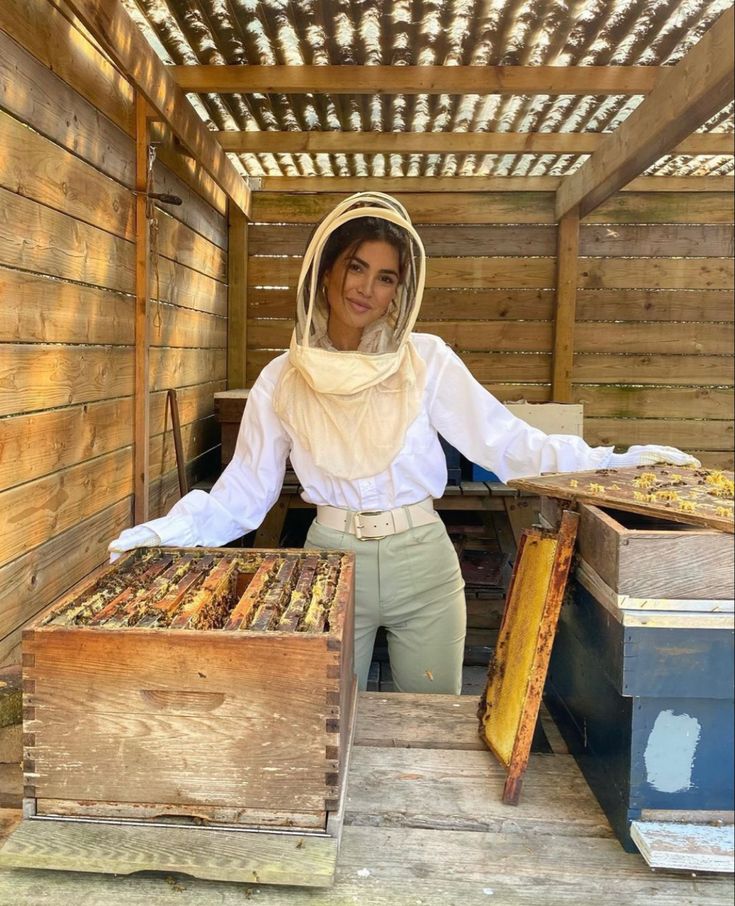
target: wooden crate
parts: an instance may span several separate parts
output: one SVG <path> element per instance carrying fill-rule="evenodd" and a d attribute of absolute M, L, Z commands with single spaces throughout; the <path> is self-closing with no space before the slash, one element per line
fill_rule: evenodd
<path fill-rule="evenodd" d="M 221 440 L 221 464 L 223 468 L 231 461 L 234 452 L 242 418 L 249 393 L 249 389 L 234 389 L 236 390 L 219 391 L 214 394 L 214 405 L 215 415 L 220 426 Z"/>
<path fill-rule="evenodd" d="M 46 612 L 23 636 L 25 813 L 30 818 L 53 817 L 155 824 L 172 821 L 186 828 L 220 826 L 236 831 L 270 832 L 277 849 L 296 834 L 307 835 L 313 849 L 320 837 L 330 840 L 332 858 L 321 855 L 313 876 L 258 857 L 225 878 L 282 883 L 330 883 L 342 824 L 336 824 L 344 787 L 355 691 L 353 672 L 353 556 L 337 552 L 212 549 L 141 549 L 89 579 Z M 191 872 L 203 877 L 224 877 L 216 867 Z"/>
<path fill-rule="evenodd" d="M 625 848 L 633 850 L 630 829 L 632 821 L 733 820 L 733 614 L 732 581 L 734 548 L 733 535 L 582 505 L 575 578 L 562 612 L 547 683 L 547 702 L 565 720 L 571 746 L 586 777 Z M 548 518 L 554 506 L 545 500 L 542 513 Z"/>

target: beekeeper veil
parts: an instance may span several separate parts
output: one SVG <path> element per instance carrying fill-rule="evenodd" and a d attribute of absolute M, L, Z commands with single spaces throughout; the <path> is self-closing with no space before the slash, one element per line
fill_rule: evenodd
<path fill-rule="evenodd" d="M 425 383 L 425 367 L 409 338 L 421 304 L 425 278 L 425 252 L 406 210 L 395 199 L 381 193 L 359 193 L 343 201 L 319 223 L 307 246 L 298 282 L 296 322 L 286 364 L 274 394 L 274 408 L 279 416 L 311 454 L 316 464 L 334 477 L 349 479 L 369 477 L 385 470 L 402 448 L 408 427 L 417 416 Z M 384 315 L 364 330 L 358 351 L 336 351 L 328 335 L 329 309 L 324 289 L 325 255 L 331 267 L 336 249 L 357 254 L 360 243 L 384 237 L 393 245 L 400 245 L 400 274 L 395 296 Z M 386 230 L 375 230 L 376 221 L 386 223 Z"/>

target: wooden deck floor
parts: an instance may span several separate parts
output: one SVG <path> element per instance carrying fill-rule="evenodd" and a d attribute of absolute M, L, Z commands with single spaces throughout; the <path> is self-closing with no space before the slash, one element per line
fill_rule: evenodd
<path fill-rule="evenodd" d="M 505 775 L 476 737 L 475 697 L 388 695 L 368 692 L 360 697 L 356 743 L 350 768 L 347 815 L 335 886 L 327 891 L 198 881 L 189 877 L 149 873 L 122 877 L 78 873 L 13 870 L 0 871 L 0 905 L 5 906 L 146 906 L 153 904 L 232 906 L 253 903 L 265 906 L 364 906 L 463 906 L 511 904 L 602 906 L 696 906 L 733 903 L 733 880 L 729 877 L 652 872 L 640 857 L 623 852 L 570 754 L 532 755 L 519 807 L 506 807 L 499 801 Z M 17 821 L 16 812 L 0 811 L 0 837 Z"/>

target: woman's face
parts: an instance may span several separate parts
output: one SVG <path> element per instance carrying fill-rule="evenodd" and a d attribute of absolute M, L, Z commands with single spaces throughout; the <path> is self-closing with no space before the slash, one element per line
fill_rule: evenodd
<path fill-rule="evenodd" d="M 338 349 L 357 349 L 364 329 L 376 321 L 385 314 L 398 289 L 400 260 L 398 250 L 391 244 L 382 240 L 364 241 L 356 250 L 348 249 L 337 258 L 331 270 L 324 274 L 324 287 L 329 309 L 329 319 L 328 332 L 331 340 Z"/>

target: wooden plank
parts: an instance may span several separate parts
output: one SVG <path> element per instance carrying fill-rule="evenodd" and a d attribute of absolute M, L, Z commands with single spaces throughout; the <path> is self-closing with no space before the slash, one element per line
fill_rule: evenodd
<path fill-rule="evenodd" d="M 68 5 L 103 46 L 149 103 L 163 118 L 190 153 L 199 160 L 213 179 L 242 211 L 247 214 L 250 201 L 250 193 L 246 183 L 234 168 L 204 125 L 153 49 L 140 32 L 120 2 L 109 2 L 101 5 L 91 0 L 68 0 Z"/>
<path fill-rule="evenodd" d="M 677 356 L 654 353 L 643 355 L 602 355 L 578 352 L 575 356 L 575 362 L 573 379 L 575 383 L 603 383 L 626 384 L 634 374 L 637 384 L 704 385 L 732 386 L 732 360 L 725 356 Z M 478 363 L 478 369 L 482 374 L 491 373 L 481 358 Z"/>
<path fill-rule="evenodd" d="M 154 191 L 176 195 L 182 199 L 182 206 L 169 206 L 165 209 L 170 216 L 184 223 L 220 249 L 226 250 L 227 243 L 226 220 L 219 210 L 211 205 L 184 182 L 182 178 L 163 164 L 164 159 L 171 160 L 164 152 L 154 165 Z M 155 127 L 157 123 L 151 123 L 151 132 Z"/>
<path fill-rule="evenodd" d="M 420 235 L 428 256 L 461 257 L 496 256 L 556 256 L 556 228 L 551 225 L 493 226 L 427 225 L 421 227 Z M 303 256 L 310 231 L 309 225 L 291 224 L 250 224 L 248 232 L 249 255 L 288 255 Z M 725 244 L 722 256 L 727 256 L 730 247 Z"/>
<path fill-rule="evenodd" d="M 56 3 L 40 0 L 4 0 L 0 13 L 0 27 L 29 52 L 119 127 L 132 134 L 134 129 L 133 92 L 129 83 L 110 63 L 108 59 L 76 28 L 72 26 L 67 15 Z"/>
<path fill-rule="evenodd" d="M 124 448 L 5 491 L 0 494 L 0 502 L 7 521 L 4 533 L 4 542 L 0 557 L 0 564 L 6 563 L 127 496 L 132 492 L 132 460 L 130 448 Z"/>
<path fill-rule="evenodd" d="M 32 618 L 108 558 L 107 544 L 131 523 L 132 508 L 130 498 L 125 498 L 103 509 L 13 560 L 0 568 L 0 600 L 4 601 L 0 613 L 0 639 L 4 639 Z"/>
<path fill-rule="evenodd" d="M 104 231 L 0 188 L 0 264 L 68 279 L 129 293 L 134 291 L 134 256 L 132 243 Z"/>
<path fill-rule="evenodd" d="M 234 65 L 185 65 L 169 69 L 180 87 L 190 92 L 289 94 L 435 94 L 562 94 L 646 94 L 653 90 L 660 77 L 659 67 L 607 66 L 581 67 L 525 66 L 400 66 L 261 66 L 251 72 Z"/>
<path fill-rule="evenodd" d="M 18 415 L 0 420 L 0 491 L 109 452 L 132 443 L 132 404 L 130 398 L 119 398 L 86 405 L 47 410 L 39 413 Z"/>
<path fill-rule="evenodd" d="M 226 379 L 226 363 L 220 349 L 208 349 L 155 347 L 151 349 L 149 380 L 150 391 L 165 390 L 171 387 L 176 389 Z"/>
<path fill-rule="evenodd" d="M 729 224 L 620 224 L 613 229 L 595 224 L 583 224 L 580 231 L 580 254 L 586 257 L 729 257 L 733 248 L 733 227 Z M 529 225 L 519 226 L 461 226 L 424 225 L 421 229 L 421 237 L 428 256 L 460 257 L 493 256 L 555 256 L 557 252 L 556 231 L 551 225 Z M 249 229 L 249 251 L 251 255 L 303 255 L 310 229 L 307 225 L 287 224 L 252 224 Z"/>
<path fill-rule="evenodd" d="M 135 188 L 135 332 L 134 355 L 134 432 L 133 455 L 134 483 L 134 519 L 136 524 L 148 521 L 150 467 L 149 460 L 149 440 L 150 434 L 149 411 L 150 328 L 149 305 L 149 292 L 150 224 L 148 219 L 149 203 L 146 196 L 149 186 L 149 108 L 143 95 L 136 91 L 135 98 L 135 118 L 136 136 L 135 153 L 136 165 Z"/>
<path fill-rule="evenodd" d="M 70 347 L 59 345 L 21 344 L 4 344 L 0 371 L 0 414 L 9 415 L 74 404 L 90 402 L 113 397 L 131 395 L 133 386 L 133 355 L 131 347 Z"/>
<path fill-rule="evenodd" d="M 709 388 L 666 387 L 662 388 L 629 386 L 590 386 L 576 385 L 573 392 L 574 402 L 583 403 L 585 418 L 657 418 L 661 419 L 676 418 L 731 419 L 735 402 L 735 395 L 732 390 Z"/>
<path fill-rule="evenodd" d="M 378 154 L 390 153 L 401 154 L 591 154 L 599 148 L 605 136 L 593 133 L 525 132 L 429 132 L 288 131 L 265 130 L 261 131 L 221 131 L 214 134 L 225 151 L 241 153 Z M 672 150 L 672 154 L 733 154 L 732 139 L 728 134 L 711 135 L 692 135 Z M 541 183 L 536 188 L 548 188 L 548 183 Z"/>
<path fill-rule="evenodd" d="M 35 130 L 90 163 L 106 175 L 131 188 L 134 183 L 134 165 L 132 144 L 128 135 L 120 128 L 100 114 L 98 110 L 0 30 L 0 96 L 2 107 L 22 121 L 30 123 Z M 0 4 L 4 14 L 6 4 Z"/>
<path fill-rule="evenodd" d="M 501 193 L 445 193 L 399 194 L 395 195 L 407 209 L 414 223 L 456 223 L 461 224 L 484 223 L 554 223 L 553 193 L 529 192 Z M 258 192 L 254 194 L 251 220 L 258 222 L 315 223 L 345 197 L 339 194 L 297 195 Z"/>
<path fill-rule="evenodd" d="M 684 139 L 732 100 L 734 95 L 732 38 L 734 18 L 732 10 L 726 10 L 699 40 L 675 66 L 667 70 L 651 93 L 605 141 L 582 167 L 563 181 L 557 192 L 556 214 L 559 219 L 576 206 L 582 218 Z"/>
<path fill-rule="evenodd" d="M 150 331 L 150 346 L 215 348 L 224 349 L 227 345 L 227 319 L 206 313 L 181 308 L 163 303 L 158 306 L 155 302 Z"/>
<path fill-rule="evenodd" d="M 0 110 L 0 186 L 89 224 L 100 226 L 118 236 L 129 239 L 134 238 L 134 201 L 128 189 L 19 121 Z"/>
<path fill-rule="evenodd" d="M 158 210 L 159 232 L 159 250 L 160 254 L 180 264 L 196 270 L 221 282 L 227 282 L 227 255 L 226 251 L 205 238 L 167 212 Z"/>
<path fill-rule="evenodd" d="M 577 209 L 573 209 L 560 219 L 558 230 L 557 276 L 557 290 L 554 326 L 552 377 L 552 400 L 559 402 L 570 402 L 572 386 L 571 378 L 573 366 L 574 354 L 576 308 L 576 293 L 578 280 L 580 231 L 579 226 L 579 215 Z"/>
<path fill-rule="evenodd" d="M 247 331 L 248 307 L 247 293 L 248 275 L 248 227 L 247 220 L 237 208 L 232 205 L 229 212 L 228 257 L 228 353 L 227 357 L 228 369 L 228 386 L 232 388 L 244 386 L 247 366 L 248 335 Z"/>
<path fill-rule="evenodd" d="M 155 300 L 160 291 L 161 300 L 180 306 L 200 311 L 208 312 L 222 317 L 226 316 L 226 285 L 200 272 L 161 256 L 157 260 L 157 281 L 155 273 L 151 273 L 150 297 Z"/>
<path fill-rule="evenodd" d="M 605 445 L 614 444 L 625 447 L 635 444 L 663 444 L 688 450 L 695 449 L 727 450 L 733 447 L 733 424 L 731 411 L 729 421 L 720 420 L 684 419 L 670 418 L 666 419 L 644 418 L 625 419 L 605 418 L 585 418 L 585 439 L 592 445 Z"/>
<path fill-rule="evenodd" d="M 213 402 L 214 394 L 225 390 L 225 380 L 218 380 L 194 385 L 177 390 L 177 399 L 179 411 L 180 422 L 183 426 L 207 417 L 213 413 Z M 170 416 L 167 408 L 166 391 L 162 390 L 151 394 L 151 403 L 150 414 L 152 435 L 159 433 L 165 428 L 170 429 Z"/>
<path fill-rule="evenodd" d="M 29 819 L 13 835 L 0 852 L 0 861 L 5 867 L 50 868 L 122 875 L 153 869 L 166 872 L 181 872 L 199 879 L 314 887 L 327 886 L 332 882 L 339 841 L 331 836 L 219 830 L 215 832 L 202 828 L 169 825 L 155 827 Z"/>
<path fill-rule="evenodd" d="M 98 48 L 70 19 L 70 13 L 46 0 L 7 0 L 0 7 L 0 26 L 29 53 L 27 63 L 23 68 L 25 76 L 40 68 L 32 56 L 60 78 L 46 77 L 49 83 L 56 81 L 73 98 L 72 89 L 79 94 L 76 105 L 85 109 L 96 108 L 128 135 L 134 136 L 133 90 L 129 83 Z M 175 172 L 205 200 L 221 213 L 226 211 L 226 196 L 197 163 L 162 145 L 158 150 L 158 156 L 168 168 Z M 133 162 L 132 147 L 129 142 L 124 161 L 131 168 Z M 102 169 L 115 163 L 104 158 L 100 162 Z M 166 142 L 171 142 L 171 134 L 159 136 Z M 39 94 L 35 104 L 44 102 Z M 80 110 L 80 119 L 84 119 L 84 110 Z M 106 119 L 100 117 L 100 122 L 106 125 Z M 132 181 L 126 181 L 125 185 L 132 186 Z"/>
<path fill-rule="evenodd" d="M 220 442 L 218 425 L 214 415 L 182 427 L 181 432 L 184 458 L 188 462 L 196 459 L 208 451 L 219 447 Z M 149 449 L 150 478 L 153 480 L 177 468 L 176 452 L 173 437 L 169 426 L 168 432 L 158 434 L 151 439 Z"/>
<path fill-rule="evenodd" d="M 735 315 L 733 308 L 731 292 L 717 290 L 685 291 L 636 288 L 635 289 L 595 290 L 578 289 L 578 321 L 596 320 L 613 321 L 617 320 L 632 321 L 636 320 L 653 321 L 719 321 L 732 323 Z"/>
<path fill-rule="evenodd" d="M 579 353 L 605 352 L 622 349 L 629 353 L 645 353 L 653 349 L 660 353 L 696 356 L 704 354 L 732 355 L 735 336 L 732 324 L 705 323 L 625 322 L 612 323 L 591 321 L 575 325 L 575 346 Z"/>
<path fill-rule="evenodd" d="M 157 156 L 162 165 L 185 184 L 192 189 L 194 193 L 215 211 L 224 216 L 227 210 L 227 196 L 211 178 L 200 162 L 186 154 L 180 152 L 178 145 L 173 147 L 161 146 L 157 151 Z"/>
<path fill-rule="evenodd" d="M 631 828 L 631 836 L 651 868 L 681 869 L 693 872 L 725 872 L 731 874 L 735 871 L 735 839 L 733 825 L 713 826 L 705 824 L 686 824 L 671 822 L 633 821 Z"/>
<path fill-rule="evenodd" d="M 538 845 L 529 845 L 529 838 L 514 832 L 510 824 L 503 831 L 470 833 L 446 829 L 407 827 L 394 830 L 384 827 L 346 825 L 344 829 L 334 888 L 314 894 L 314 890 L 263 885 L 257 886 L 257 896 L 264 906 L 303 906 L 317 899 L 325 906 L 364 900 L 368 892 L 371 906 L 383 906 L 417 902 L 478 906 L 491 897 L 498 901 L 528 906 L 538 903 L 538 883 L 560 904 L 575 906 L 593 901 L 601 906 L 614 906 L 623 899 L 630 906 L 645 906 L 655 894 L 657 906 L 680 906 L 686 900 L 707 906 L 729 906 L 732 896 L 731 880 L 663 870 L 652 875 L 642 858 L 625 853 L 615 839 L 590 837 L 578 838 L 571 844 L 568 836 L 545 835 Z M 246 889 L 231 883 L 144 872 L 136 876 L 114 879 L 70 871 L 45 872 L 27 870 L 0 872 L 0 892 L 10 900 L 31 904 L 42 895 L 63 895 L 73 902 L 91 901 L 101 905 L 129 906 L 164 896 L 174 897 L 178 906 L 191 906 L 205 896 L 225 906 L 237 906 Z M 488 868 L 488 852 L 503 870 Z M 6 827 L 14 824 L 15 814 L 6 812 L 5 822 Z"/>
<path fill-rule="evenodd" d="M 735 272 L 732 258 L 717 259 L 707 258 L 698 259 L 628 258 L 623 259 L 605 258 L 579 258 L 579 282 L 583 288 L 603 288 L 638 287 L 670 289 L 682 288 L 705 289 L 731 289 L 735 283 Z"/>
<path fill-rule="evenodd" d="M 585 503 L 651 516 L 670 521 L 715 528 L 733 534 L 733 510 L 732 473 L 711 473 L 705 469 L 678 468 L 664 463 L 630 468 L 586 471 L 531 478 L 513 479 L 507 483 L 512 487 L 560 500 L 578 500 Z"/>
<path fill-rule="evenodd" d="M 398 828 L 405 832 L 412 826 L 434 827 L 449 830 L 478 833 L 502 831 L 511 826 L 528 841 L 528 834 L 559 835 L 577 840 L 612 836 L 609 826 L 600 808 L 580 774 L 572 756 L 530 755 L 522 799 L 511 813 L 501 799 L 506 771 L 488 752 L 464 749 L 381 747 L 355 745 L 351 759 L 348 823 Z"/>
<path fill-rule="evenodd" d="M 62 281 L 38 274 L 0 267 L 0 296 L 4 300 L 0 310 L 0 341 L 27 343 L 58 343 L 104 345 L 132 345 L 134 322 L 132 297 L 106 289 Z M 79 310 L 84 311 L 84 318 L 79 317 Z"/>
<path fill-rule="evenodd" d="M 514 176 L 428 177 L 287 177 L 265 176 L 253 180 L 253 188 L 259 191 L 297 193 L 379 191 L 390 193 L 465 192 L 516 192 L 521 191 L 554 192 L 561 183 L 562 177 L 545 176 L 535 177 Z M 622 188 L 622 192 L 732 192 L 733 178 L 726 176 L 710 176 L 700 177 L 638 177 Z M 727 144 L 724 154 L 732 154 L 732 142 L 728 133 L 696 133 L 696 140 L 711 153 Z"/>
<path fill-rule="evenodd" d="M 0 420 L 0 491 L 131 444 L 133 440 L 132 429 L 133 408 L 131 399 L 127 397 L 80 406 L 54 409 L 39 413 L 18 415 Z M 184 391 L 180 409 L 186 447 L 198 450 L 196 455 L 218 443 L 216 426 L 212 414 L 212 395 L 222 384 L 214 383 L 202 389 L 195 387 Z M 164 423 L 171 429 L 163 410 L 163 395 L 162 391 L 151 420 L 159 436 L 151 446 L 152 456 L 163 456 L 161 433 Z M 172 443 L 167 437 L 165 458 L 168 469 L 175 466 Z"/>
<path fill-rule="evenodd" d="M 614 229 L 589 223 L 582 225 L 580 233 L 580 254 L 585 257 L 600 256 L 638 257 L 643 256 L 680 257 L 731 257 L 735 244 L 733 228 L 730 224 L 671 224 L 652 225 L 646 224 L 619 224 Z"/>
<path fill-rule="evenodd" d="M 453 258 L 435 257 L 427 260 L 426 282 L 428 287 L 458 287 L 475 288 L 484 287 L 549 288 L 554 286 L 555 264 L 553 258 L 527 258 L 507 257 L 477 258 L 473 257 Z M 256 257 L 250 259 L 247 277 L 250 286 L 276 285 L 281 286 L 296 286 L 302 260 L 295 258 L 272 258 Z"/>
<path fill-rule="evenodd" d="M 364 693 L 360 696 L 354 745 L 358 746 L 410 748 L 415 749 L 454 749 L 483 751 L 485 747 L 478 736 L 476 724 L 477 700 L 471 696 L 464 696 L 404 694 L 398 697 L 377 693 Z"/>
<path fill-rule="evenodd" d="M 656 193 L 618 192 L 586 216 L 587 223 L 719 223 L 732 224 L 733 216 L 732 193 L 687 193 L 663 191 Z"/>

